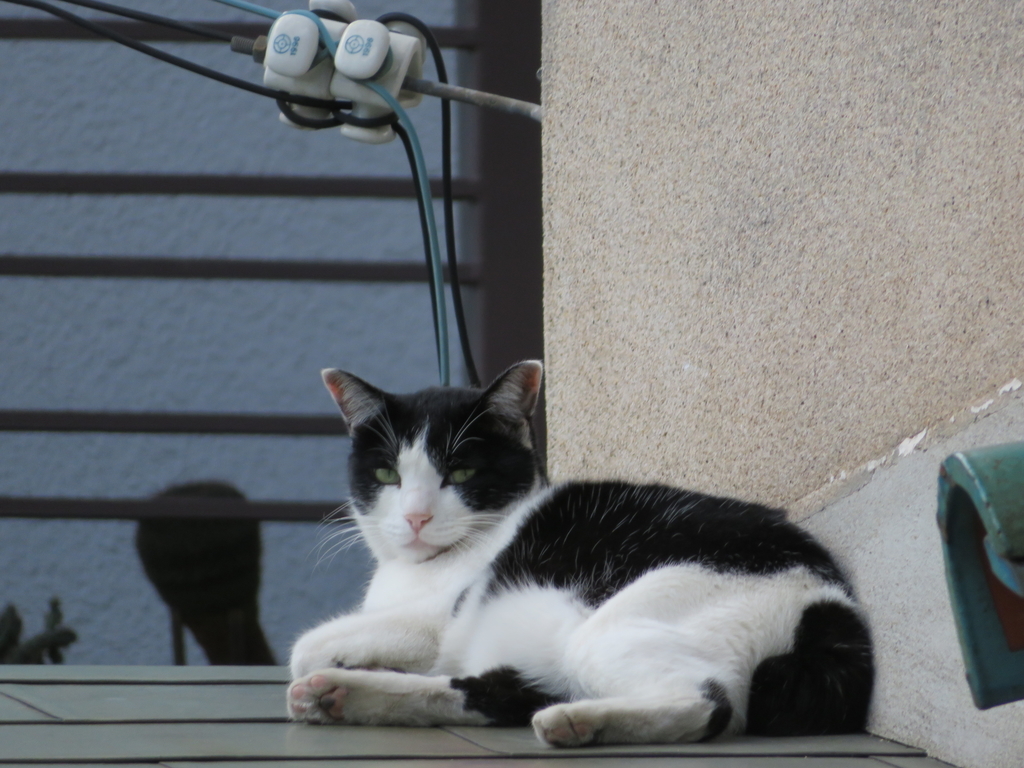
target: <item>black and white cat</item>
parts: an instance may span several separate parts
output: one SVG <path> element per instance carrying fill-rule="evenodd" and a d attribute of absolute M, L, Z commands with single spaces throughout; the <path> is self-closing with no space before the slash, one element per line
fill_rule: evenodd
<path fill-rule="evenodd" d="M 845 579 L 823 547 L 772 508 L 661 486 L 606 482 L 572 482 L 549 487 L 536 457 L 529 425 L 541 383 L 541 364 L 530 361 L 513 366 L 486 389 L 434 388 L 410 395 L 390 395 L 343 371 L 326 370 L 323 377 L 346 419 L 353 443 L 349 466 L 354 519 L 378 563 L 362 607 L 305 633 L 293 646 L 288 706 L 292 719 L 311 722 L 386 725 L 532 725 L 540 740 L 555 745 L 696 741 L 734 733 L 789 735 L 853 732 L 864 728 L 873 680 L 871 640 Z"/>

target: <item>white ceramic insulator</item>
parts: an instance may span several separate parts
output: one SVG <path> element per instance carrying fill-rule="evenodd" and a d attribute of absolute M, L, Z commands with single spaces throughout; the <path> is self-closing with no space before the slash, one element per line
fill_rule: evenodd
<path fill-rule="evenodd" d="M 266 68 L 286 77 L 298 77 L 308 72 L 316 55 L 319 42 L 319 28 L 315 21 L 307 16 L 293 13 L 285 13 L 274 22 L 268 33 L 268 45 L 264 64 Z"/>
<path fill-rule="evenodd" d="M 419 40 L 419 47 L 416 53 L 410 59 L 407 70 L 403 76 L 403 82 L 406 77 L 418 79 L 423 78 L 423 63 L 428 51 L 428 47 L 425 39 L 416 27 L 404 21 L 391 21 L 386 24 L 387 28 L 393 32 Z M 401 90 L 398 95 L 399 101 L 403 107 L 408 109 L 419 105 L 423 98 L 422 94 L 411 91 Z"/>
<path fill-rule="evenodd" d="M 379 77 L 374 78 L 374 82 L 384 87 L 398 99 L 402 84 L 413 62 L 419 62 L 420 44 L 418 38 L 412 37 L 394 32 L 390 32 L 390 47 L 392 55 L 392 63 L 389 69 Z M 374 92 L 365 86 L 336 71 L 330 85 L 330 89 L 334 98 L 353 101 L 354 103 L 374 107 L 379 110 L 378 114 L 388 114 L 390 110 L 386 103 Z M 404 106 L 406 100 L 400 99 Z"/>
<path fill-rule="evenodd" d="M 335 58 L 335 68 L 344 76 L 357 81 L 374 78 L 380 71 L 386 60 L 390 44 L 390 33 L 384 25 L 372 20 L 358 20 L 348 25 L 340 41 Z"/>
<path fill-rule="evenodd" d="M 398 99 L 404 79 L 412 64 L 420 62 L 420 43 L 418 38 L 394 32 L 389 32 L 392 64 L 388 71 L 374 80 Z M 355 105 L 353 113 L 362 117 L 374 117 L 389 114 L 392 110 L 376 93 L 365 86 L 335 71 L 330 86 L 331 93 L 336 99 L 351 100 Z M 390 125 L 374 128 L 360 128 L 350 125 L 343 125 L 340 130 L 343 136 L 366 143 L 378 144 L 393 140 L 396 135 Z M 404 97 L 401 102 L 405 105 Z"/>
<path fill-rule="evenodd" d="M 330 100 L 334 98 L 330 89 L 331 81 L 335 73 L 333 61 L 330 57 L 326 57 L 304 74 L 297 77 L 290 77 L 282 75 L 269 68 L 265 68 L 263 80 L 265 86 L 290 93 L 321 99 Z M 342 23 L 329 20 L 323 20 L 324 25 L 330 35 L 335 41 L 339 40 L 347 25 Z"/>
<path fill-rule="evenodd" d="M 358 19 L 358 14 L 353 3 L 348 0 L 309 0 L 309 9 L 312 11 L 321 10 L 330 12 L 335 14 L 346 22 L 350 23 Z"/>
<path fill-rule="evenodd" d="M 394 130 L 389 126 L 385 126 L 374 128 L 365 128 L 346 124 L 340 127 L 341 134 L 348 138 L 369 144 L 383 144 L 392 141 L 395 137 Z"/>
<path fill-rule="evenodd" d="M 266 87 L 284 91 L 289 93 L 328 100 L 333 99 L 330 86 L 335 73 L 332 60 L 328 57 L 300 77 L 289 77 L 281 75 L 268 68 L 264 72 L 263 82 Z"/>

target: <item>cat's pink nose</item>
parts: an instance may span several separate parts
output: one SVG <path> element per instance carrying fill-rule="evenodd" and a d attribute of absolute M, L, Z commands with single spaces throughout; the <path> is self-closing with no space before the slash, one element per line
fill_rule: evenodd
<path fill-rule="evenodd" d="M 419 534 L 423 527 L 433 519 L 433 516 L 429 514 L 407 514 L 405 518 L 414 532 L 414 533 Z"/>

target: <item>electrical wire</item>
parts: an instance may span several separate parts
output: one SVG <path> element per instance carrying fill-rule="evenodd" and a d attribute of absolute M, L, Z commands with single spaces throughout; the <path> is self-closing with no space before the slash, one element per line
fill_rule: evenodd
<path fill-rule="evenodd" d="M 386 88 L 371 81 L 367 81 L 362 84 L 378 95 L 398 117 L 399 122 L 408 132 L 418 173 L 418 184 L 423 202 L 429 232 L 432 278 L 437 297 L 435 317 L 437 321 L 437 335 L 439 363 L 439 372 L 442 386 L 448 386 L 450 382 L 450 369 L 446 305 L 444 295 L 444 284 L 436 226 L 431 195 L 424 157 L 415 129 L 405 110 Z"/>
<path fill-rule="evenodd" d="M 471 386 L 480 388 L 481 384 L 470 346 L 458 272 L 452 189 L 451 108 L 448 98 L 441 98 L 442 122 L 442 170 L 443 208 L 445 223 L 446 247 L 453 306 L 467 377 Z M 384 24 L 390 21 L 405 22 L 417 29 L 424 37 L 431 52 L 438 78 L 443 84 L 448 82 L 447 72 L 441 49 L 431 29 L 418 18 L 402 12 L 393 12 L 378 17 L 377 21 Z"/>
<path fill-rule="evenodd" d="M 316 118 L 310 117 L 297 113 L 288 102 L 282 100 L 278 100 L 277 105 L 281 113 L 290 121 L 301 127 L 309 129 L 318 130 L 329 128 L 338 127 L 345 124 L 345 120 L 335 116 L 328 118 Z"/>
<path fill-rule="evenodd" d="M 302 15 L 314 21 L 317 25 L 321 43 L 332 57 L 336 54 L 337 42 L 331 36 L 325 26 L 321 15 L 309 10 L 294 10 L 286 13 Z M 214 1 L 275 20 L 281 17 L 284 13 L 248 2 L 244 0 L 216 0 Z"/>
<path fill-rule="evenodd" d="M 526 117 L 541 123 L 543 117 L 543 109 L 540 105 L 529 102 L 479 91 L 470 88 L 406 77 L 401 88 L 414 92 L 497 110 Z"/>
<path fill-rule="evenodd" d="M 269 18 L 275 19 L 282 14 L 280 12 L 242 0 L 214 0 L 217 2 L 242 10 Z"/>
<path fill-rule="evenodd" d="M 66 20 L 101 36 L 157 59 L 202 76 L 275 100 L 285 100 L 293 104 L 329 110 L 344 117 L 344 122 L 360 127 L 378 127 L 394 123 L 395 115 L 389 115 L 373 118 L 360 118 L 343 111 L 353 108 L 351 102 L 319 99 L 267 88 L 200 65 L 141 42 L 119 32 L 67 11 L 42 0 L 0 0 L 12 4 L 37 9 Z"/>
<path fill-rule="evenodd" d="M 62 0 L 67 4 L 101 11 L 109 14 L 137 20 L 173 29 L 216 40 L 230 42 L 232 35 L 226 32 L 165 17 L 125 7 L 113 5 L 95 0 Z"/>
<path fill-rule="evenodd" d="M 455 239 L 451 169 L 451 125 L 450 100 L 442 96 L 442 166 L 446 243 L 454 311 L 467 374 L 472 386 L 480 387 L 480 382 L 469 343 L 459 279 Z M 435 272 L 431 247 L 433 243 L 429 231 L 433 221 L 432 198 L 429 193 L 429 187 L 419 184 L 415 157 L 418 144 L 411 122 L 406 118 L 412 137 L 404 130 L 398 132 L 405 146 L 415 184 L 420 189 L 424 189 L 425 199 L 418 200 L 429 266 Z M 447 338 L 443 280 L 436 275 L 430 284 L 435 335 L 443 384 L 447 382 L 449 364 L 440 360 L 447 357 Z M 440 82 L 447 85 L 447 73 L 440 47 L 430 29 L 419 19 L 409 14 L 394 12 L 378 17 L 377 22 L 384 24 L 393 21 L 405 22 L 417 29 L 424 37 L 431 51 Z M 329 118 L 311 118 L 299 115 L 279 100 L 278 106 L 288 119 L 303 127 L 318 129 L 335 126 L 335 121 Z M 243 0 L 215 0 L 224 4 L 265 15 L 275 13 Z M 322 23 L 318 21 L 322 37 L 331 42 Z"/>
<path fill-rule="evenodd" d="M 421 192 L 418 166 L 414 149 L 410 136 L 401 123 L 397 122 L 392 127 L 395 132 L 401 139 L 407 155 L 414 184 L 417 190 L 417 202 L 427 268 L 429 277 L 428 282 L 430 295 L 433 325 L 438 356 L 440 360 L 440 331 L 438 321 L 438 292 L 432 277 L 433 269 L 430 229 L 427 217 L 426 203 Z"/>
<path fill-rule="evenodd" d="M 450 367 L 444 286 L 433 206 L 423 153 L 411 120 L 391 94 L 375 83 L 365 83 L 390 105 L 394 114 L 373 118 L 360 118 L 342 111 L 352 108 L 351 102 L 318 99 L 270 89 L 225 74 L 173 55 L 42 0 L 0 0 L 49 13 L 137 51 L 197 74 L 266 97 L 274 98 L 280 110 L 290 120 L 303 127 L 318 129 L 347 124 L 363 127 L 377 127 L 393 123 L 405 146 L 416 188 L 426 255 L 431 274 L 430 287 L 441 385 L 450 384 Z M 449 94 L 436 93 L 442 100 L 442 155 L 446 243 L 454 309 L 468 378 L 473 386 L 481 386 L 469 346 L 459 281 L 455 244 L 451 170 L 451 122 Z M 70 4 L 168 27 L 217 40 L 230 41 L 231 35 L 199 26 L 94 0 L 64 0 Z M 440 81 L 447 86 L 447 75 L 440 48 L 429 27 L 415 17 L 402 13 L 390 13 L 378 18 L 379 22 L 398 21 L 409 23 L 422 33 L 432 53 Z M 281 13 L 241 0 L 215 0 L 224 4 L 276 19 Z M 332 118 L 311 118 L 296 113 L 292 104 L 329 110 Z M 323 38 L 337 46 L 319 19 L 315 18 Z M 425 81 L 411 80 L 422 88 Z"/>

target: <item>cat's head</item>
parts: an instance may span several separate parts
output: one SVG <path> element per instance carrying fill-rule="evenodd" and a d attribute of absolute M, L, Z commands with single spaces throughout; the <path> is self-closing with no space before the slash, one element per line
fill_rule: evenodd
<path fill-rule="evenodd" d="M 536 406 L 542 373 L 541 362 L 528 361 L 512 366 L 485 389 L 437 387 L 406 395 L 389 394 L 344 371 L 329 368 L 322 373 L 325 383 L 341 410 L 353 442 L 348 468 L 353 513 L 365 539 L 378 558 L 420 562 L 476 541 L 505 516 L 509 507 L 544 482 L 534 447 L 530 421 Z"/>

